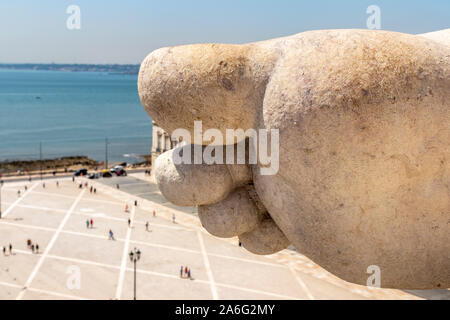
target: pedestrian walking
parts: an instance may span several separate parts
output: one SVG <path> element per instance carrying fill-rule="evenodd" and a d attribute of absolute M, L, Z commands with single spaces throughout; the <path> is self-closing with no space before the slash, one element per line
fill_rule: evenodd
<path fill-rule="evenodd" d="M 188 268 L 186 265 L 184 269 L 184 274 L 188 275 L 187 274 Z"/>
<path fill-rule="evenodd" d="M 128 218 L 128 227 L 132 226 L 131 225 L 131 220 L 132 219 Z"/>
<path fill-rule="evenodd" d="M 3 255 L 6 256 L 6 248 L 7 247 L 3 246 Z"/>
<path fill-rule="evenodd" d="M 35 253 L 35 245 L 33 244 L 32 243 L 31 248 L 32 253 Z"/>
<path fill-rule="evenodd" d="M 9 254 L 12 254 L 12 250 L 13 248 L 11 242 L 9 245 Z"/>
<path fill-rule="evenodd" d="M 156 212 L 157 211 L 153 210 L 153 217 L 156 217 Z"/>
<path fill-rule="evenodd" d="M 79 189 L 82 189 L 82 185 L 83 186 L 81 182 L 79 185 Z"/>
<path fill-rule="evenodd" d="M 176 223 L 176 218 L 175 214 L 173 214 L 172 219 L 173 223 Z"/>
<path fill-rule="evenodd" d="M 119 184 L 116 184 L 116 188 L 119 189 L 120 189 Z"/>
<path fill-rule="evenodd" d="M 90 190 L 91 195 L 93 192 L 93 187 L 91 185 Z"/>
<path fill-rule="evenodd" d="M 43 183 L 43 187 L 45 190 L 45 183 Z"/>
<path fill-rule="evenodd" d="M 26 185 L 25 187 L 25 191 L 27 191 L 28 187 Z"/>
<path fill-rule="evenodd" d="M 18 191 L 18 197 L 22 196 L 21 195 L 21 191 L 19 189 Z"/>
<path fill-rule="evenodd" d="M 39 246 L 37 243 L 35 249 L 36 247 L 36 253 L 39 253 Z"/>
<path fill-rule="evenodd" d="M 86 221 L 86 228 L 89 228 L 90 226 L 90 222 L 88 218 Z"/>
<path fill-rule="evenodd" d="M 96 194 L 96 188 L 94 188 L 94 194 Z"/>
<path fill-rule="evenodd" d="M 127 203 L 125 207 L 125 212 L 129 213 L 127 212 L 129 212 L 129 207 Z"/>
<path fill-rule="evenodd" d="M 109 230 L 109 238 L 110 240 L 114 240 L 114 235 L 112 231 L 113 230 Z"/>
<path fill-rule="evenodd" d="M 59 187 L 59 181 L 56 181 L 56 186 Z"/>
<path fill-rule="evenodd" d="M 191 278 L 191 271 L 192 270 L 188 269 L 187 276 L 190 280 Z"/>
<path fill-rule="evenodd" d="M 94 223 L 92 218 L 90 221 L 90 228 L 93 228 L 93 223 Z"/>
<path fill-rule="evenodd" d="M 72 181 L 74 184 L 75 180 L 74 175 L 72 178 Z"/>
<path fill-rule="evenodd" d="M 149 231 L 149 222 L 147 221 L 145 225 L 146 229 L 146 231 Z"/>
<path fill-rule="evenodd" d="M 183 276 L 183 266 L 181 266 L 180 271 L 180 278 L 184 277 Z"/>
<path fill-rule="evenodd" d="M 135 200 L 134 203 L 135 206 L 137 206 L 137 200 Z"/>
<path fill-rule="evenodd" d="M 28 239 L 27 242 L 27 247 L 30 248 L 31 248 L 32 241 L 30 240 L 32 239 Z"/>

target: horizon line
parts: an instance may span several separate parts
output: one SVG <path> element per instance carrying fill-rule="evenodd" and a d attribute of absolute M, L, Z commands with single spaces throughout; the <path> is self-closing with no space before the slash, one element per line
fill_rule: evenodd
<path fill-rule="evenodd" d="M 80 63 L 56 62 L 58 63 L 52 62 L 1 62 L 0 60 L 0 65 L 25 65 L 29 64 L 34 65 L 123 65 L 121 66 L 127 65 L 131 65 L 136 66 L 134 65 L 139 65 L 142 63 L 91 63 L 93 62 L 85 63 Z"/>

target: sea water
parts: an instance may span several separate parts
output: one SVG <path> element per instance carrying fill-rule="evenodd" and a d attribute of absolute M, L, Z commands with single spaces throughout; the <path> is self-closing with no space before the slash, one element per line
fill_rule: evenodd
<path fill-rule="evenodd" d="M 132 162 L 143 161 L 137 156 L 150 153 L 152 128 L 151 119 L 140 104 L 137 89 L 137 75 L 114 74 L 94 72 L 74 72 L 19 70 L 0 70 L 0 160 L 39 159 L 41 145 L 43 158 L 53 158 L 63 156 L 84 155 L 99 161 L 104 161 L 107 152 L 109 162 Z M 106 137 L 108 141 L 107 151 L 105 141 Z"/>

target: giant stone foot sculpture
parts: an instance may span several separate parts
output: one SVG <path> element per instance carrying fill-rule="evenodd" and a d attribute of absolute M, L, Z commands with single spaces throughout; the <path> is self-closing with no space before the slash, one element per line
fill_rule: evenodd
<path fill-rule="evenodd" d="M 274 175 L 261 175 L 261 164 L 175 164 L 174 152 L 185 152 L 190 145 L 163 153 L 156 162 L 154 170 L 159 187 L 168 200 L 180 205 L 198 205 L 200 218 L 205 228 L 215 235 L 223 237 L 239 236 L 245 248 L 257 254 L 270 254 L 293 244 L 297 250 L 340 278 L 366 286 L 369 266 L 379 266 L 382 287 L 420 289 L 450 287 L 450 31 L 446 30 L 421 36 L 381 31 L 357 30 L 330 30 L 306 32 L 284 38 L 242 45 L 207 44 L 162 48 L 151 53 L 142 64 L 138 84 L 142 104 L 154 120 L 169 133 L 178 128 L 189 129 L 193 135 L 194 121 L 201 120 L 204 129 L 217 128 L 225 137 L 226 129 L 279 129 L 279 171 Z"/>

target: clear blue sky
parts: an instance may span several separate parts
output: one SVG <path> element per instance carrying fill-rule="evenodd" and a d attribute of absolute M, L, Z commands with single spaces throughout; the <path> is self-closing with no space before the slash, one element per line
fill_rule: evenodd
<path fill-rule="evenodd" d="M 192 43 L 219 42 L 226 43 L 242 43 L 261 40 L 298 33 L 306 30 L 340 28 L 366 28 L 366 8 L 373 3 L 381 8 L 381 29 L 410 33 L 421 33 L 450 28 L 450 0 L 367 0 L 345 0 L 337 1 L 313 0 L 167 0 L 27 0 L 0 0 L 0 62 L 111 63 L 140 63 L 145 56 L 154 49 L 165 46 Z M 66 27 L 67 14 L 65 9 L 72 4 L 78 5 L 81 10 L 81 30 L 70 31 Z"/>

